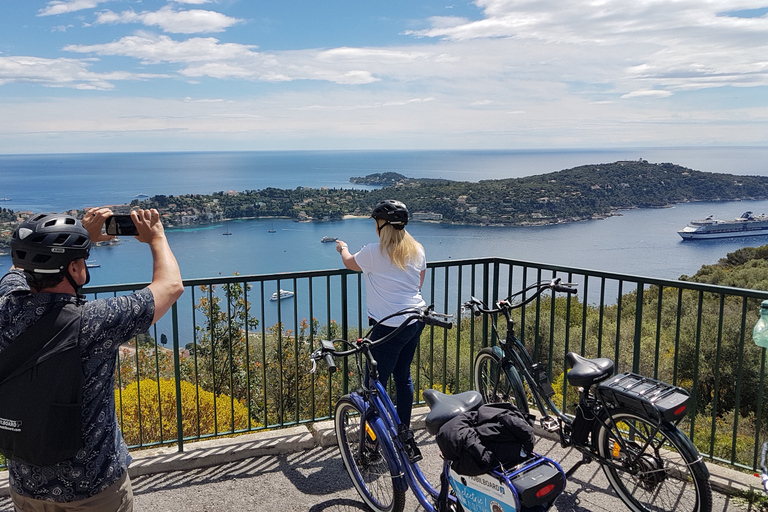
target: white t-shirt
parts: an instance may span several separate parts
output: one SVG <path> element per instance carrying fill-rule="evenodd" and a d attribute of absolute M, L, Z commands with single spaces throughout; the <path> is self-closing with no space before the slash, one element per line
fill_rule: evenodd
<path fill-rule="evenodd" d="M 358 252 L 354 256 L 356 262 L 362 270 L 365 282 L 367 311 L 369 317 L 378 320 L 404 309 L 424 306 L 425 302 L 419 289 L 421 276 L 421 272 L 426 269 L 426 259 L 423 247 L 419 249 L 418 257 L 413 261 L 409 262 L 404 270 L 400 269 L 389 260 L 388 256 L 381 255 L 378 242 L 366 245 Z M 394 317 L 383 322 L 383 325 L 395 327 L 400 325 L 404 318 Z"/>

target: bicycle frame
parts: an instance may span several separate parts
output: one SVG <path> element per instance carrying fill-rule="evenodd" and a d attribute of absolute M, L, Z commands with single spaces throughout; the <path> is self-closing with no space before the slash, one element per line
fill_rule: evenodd
<path fill-rule="evenodd" d="M 399 431 L 400 420 L 395 407 L 381 382 L 378 379 L 378 372 L 375 364 L 370 364 L 373 360 L 368 346 L 364 346 L 360 354 L 369 369 L 368 386 L 365 386 L 365 378 L 359 358 L 357 362 L 357 371 L 364 385 L 360 390 L 350 393 L 349 398 L 359 410 L 363 412 L 360 431 L 361 437 L 358 449 L 362 451 L 364 445 L 363 440 L 369 425 L 384 449 L 394 484 L 398 490 L 405 491 L 410 488 L 420 505 L 429 512 L 435 512 L 434 500 L 441 496 L 440 491 L 433 486 L 422 472 L 417 462 L 410 462 Z M 441 480 L 445 486 L 450 468 L 450 461 L 444 461 Z M 437 505 L 445 511 L 449 502 L 456 502 L 456 498 L 446 493 L 442 493 L 447 503 Z"/>
<path fill-rule="evenodd" d="M 507 331 L 504 340 L 498 335 L 496 314 L 493 314 L 492 328 L 499 342 L 501 353 L 500 367 L 506 372 L 510 365 L 514 368 L 517 378 L 525 380 L 538 409 L 542 415 L 540 422 L 543 428 L 549 431 L 557 431 L 560 438 L 561 447 L 574 447 L 585 457 L 566 472 L 566 477 L 570 477 L 582 464 L 596 459 L 600 464 L 622 469 L 618 464 L 599 455 L 594 444 L 574 442 L 571 436 L 576 420 L 563 413 L 553 402 L 544 385 L 551 386 L 539 363 L 534 363 L 533 359 L 523 343 L 514 333 L 514 324 L 509 309 L 503 310 L 507 325 Z M 627 451 L 625 441 L 620 436 L 616 437 L 610 425 L 614 423 L 609 409 L 602 404 L 598 396 L 589 395 L 588 390 L 579 388 L 579 406 L 590 412 L 594 417 L 593 421 L 598 422 L 590 427 L 590 432 L 595 432 L 600 424 L 606 427 L 614 441 L 619 443 L 622 450 Z M 660 420 L 640 453 L 644 452 L 657 432 L 662 429 L 663 424 Z M 601 417 L 601 411 L 606 412 L 608 423 Z M 514 381 L 514 376 L 508 372 L 509 381 Z"/>

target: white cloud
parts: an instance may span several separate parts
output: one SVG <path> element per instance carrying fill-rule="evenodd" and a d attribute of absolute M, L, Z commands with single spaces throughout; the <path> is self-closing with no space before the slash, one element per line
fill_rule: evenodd
<path fill-rule="evenodd" d="M 38 12 L 38 16 L 46 16 L 62 14 L 79 11 L 81 10 L 94 8 L 99 4 L 110 0 L 73 0 L 65 1 L 56 0 L 48 3 L 46 7 L 42 9 Z"/>
<path fill-rule="evenodd" d="M 509 40 L 512 44 L 498 44 L 520 52 L 546 50 L 552 63 L 563 64 L 552 74 L 562 80 L 592 81 L 588 73 L 596 69 L 593 55 L 599 55 L 604 59 L 598 72 L 612 82 L 619 93 L 627 94 L 633 91 L 663 88 L 669 91 L 702 89 L 711 87 L 768 85 L 768 17 L 740 18 L 725 15 L 726 11 L 764 7 L 764 3 L 753 0 L 678 0 L 674 2 L 651 0 L 628 2 L 621 0 L 476 0 L 475 4 L 482 9 L 484 16 L 478 20 L 444 17 L 430 18 L 430 28 L 406 32 L 414 37 L 439 39 L 459 43 L 474 40 Z M 574 60 L 565 63 L 558 55 L 564 49 Z"/>
<path fill-rule="evenodd" d="M 108 90 L 114 88 L 113 81 L 124 80 L 142 80 L 159 77 L 162 75 L 150 74 L 135 74 L 123 72 L 95 73 L 88 70 L 89 63 L 79 60 L 62 58 L 56 59 L 49 59 L 27 56 L 12 56 L 8 57 L 0 57 L 0 85 L 15 83 L 35 84 L 49 87 L 70 88 L 85 90 Z"/>
<path fill-rule="evenodd" d="M 68 45 L 63 50 L 79 53 L 91 53 L 102 56 L 125 56 L 140 59 L 143 64 L 155 64 L 168 63 L 181 65 L 180 74 L 186 77 L 208 77 L 222 79 L 249 79 L 273 82 L 300 80 L 317 80 L 349 85 L 373 83 L 379 80 L 370 71 L 340 66 L 328 66 L 317 58 L 317 52 L 283 52 L 279 54 L 258 53 L 255 46 L 221 42 L 213 37 L 206 38 L 196 37 L 179 42 L 167 36 L 154 36 L 146 34 L 125 37 L 111 43 L 92 45 Z"/>
<path fill-rule="evenodd" d="M 621 96 L 622 99 L 635 98 L 665 98 L 671 96 L 673 93 L 669 91 L 659 90 L 640 90 L 638 91 L 633 91 L 627 94 Z"/>
<path fill-rule="evenodd" d="M 161 28 L 164 32 L 185 34 L 222 32 L 234 25 L 243 22 L 236 18 L 230 17 L 218 12 L 198 9 L 176 11 L 172 7 L 166 6 L 157 11 L 151 12 L 147 11 L 139 13 L 132 11 L 125 11 L 118 13 L 108 10 L 98 13 L 95 24 L 141 23 L 147 26 L 156 26 Z"/>

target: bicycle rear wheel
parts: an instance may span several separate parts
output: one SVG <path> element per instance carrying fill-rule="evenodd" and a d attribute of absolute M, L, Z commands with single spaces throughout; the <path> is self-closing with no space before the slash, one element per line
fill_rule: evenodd
<path fill-rule="evenodd" d="M 508 402 L 513 404 L 521 411 L 525 413 L 529 412 L 527 397 L 523 383 L 515 367 L 509 363 L 502 366 L 501 350 L 497 347 L 487 347 L 480 350 L 475 359 L 474 372 L 474 378 L 475 390 L 479 391 L 483 396 L 485 403 L 493 403 Z"/>
<path fill-rule="evenodd" d="M 401 512 L 405 504 L 405 491 L 397 490 L 394 485 L 386 458 L 380 442 L 372 440 L 368 433 L 361 432 L 361 412 L 353 402 L 347 397 L 342 397 L 336 404 L 334 421 L 337 441 L 343 462 L 356 489 L 367 505 L 375 512 Z M 361 441 L 364 445 L 361 452 L 360 448 Z"/>
<path fill-rule="evenodd" d="M 612 487 L 629 508 L 636 512 L 659 511 L 694 512 L 710 512 L 712 505 L 711 488 L 704 465 L 682 432 L 673 424 L 664 424 L 660 430 L 650 421 L 628 410 L 611 410 L 613 424 L 609 430 L 610 420 L 600 427 L 597 436 L 598 449 L 601 456 L 616 463 L 618 467 L 603 464 L 603 469 Z"/>

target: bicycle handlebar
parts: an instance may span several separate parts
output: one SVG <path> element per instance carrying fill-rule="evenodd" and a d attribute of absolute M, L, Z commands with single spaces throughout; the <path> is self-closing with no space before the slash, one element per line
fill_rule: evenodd
<path fill-rule="evenodd" d="M 495 303 L 495 307 L 489 308 L 480 300 L 474 297 L 462 304 L 462 308 L 471 310 L 476 317 L 482 314 L 492 314 L 519 308 L 529 303 L 549 288 L 555 292 L 560 292 L 572 294 L 578 291 L 576 283 L 563 283 L 560 278 L 555 278 L 549 281 L 542 281 L 535 283 L 512 295 Z M 532 290 L 536 290 L 533 295 L 516 304 L 512 304 L 511 300 Z"/>
<path fill-rule="evenodd" d="M 334 357 L 345 357 L 362 351 L 365 346 L 374 346 L 387 342 L 402 331 L 402 329 L 414 321 L 420 321 L 427 325 L 437 326 L 449 329 L 453 327 L 451 320 L 454 315 L 437 313 L 433 311 L 434 305 L 425 308 L 402 310 L 379 321 L 377 325 L 387 319 L 395 316 L 408 315 L 397 328 L 383 337 L 374 341 L 366 337 L 358 339 L 351 350 L 337 351 L 333 343 L 338 342 L 353 344 L 345 339 L 325 340 L 320 340 L 321 346 L 310 355 L 313 365 L 311 373 L 315 373 L 317 361 L 324 358 L 331 374 L 336 371 Z"/>

